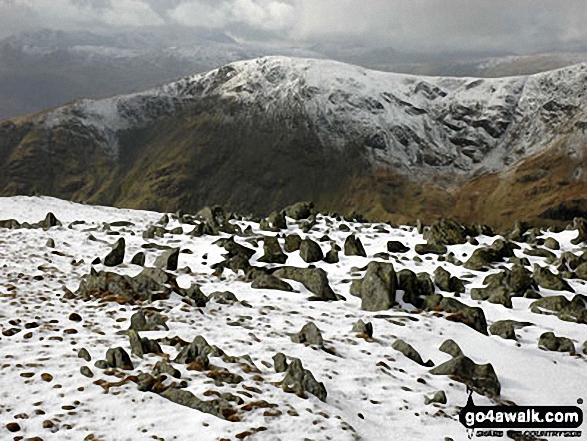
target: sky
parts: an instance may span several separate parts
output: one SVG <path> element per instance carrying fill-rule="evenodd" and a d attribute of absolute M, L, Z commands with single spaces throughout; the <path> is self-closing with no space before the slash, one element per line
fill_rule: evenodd
<path fill-rule="evenodd" d="M 587 13 L 587 0 L 0 0 L 0 38 L 41 27 L 64 30 L 85 30 L 102 32 L 128 30 L 144 27 L 172 27 L 181 25 L 195 29 L 225 32 L 237 40 L 275 42 L 304 45 L 320 43 L 362 45 L 372 47 L 390 47 L 403 52 L 432 53 L 442 51 L 527 53 L 570 50 L 587 47 L 587 27 L 584 23 Z"/>

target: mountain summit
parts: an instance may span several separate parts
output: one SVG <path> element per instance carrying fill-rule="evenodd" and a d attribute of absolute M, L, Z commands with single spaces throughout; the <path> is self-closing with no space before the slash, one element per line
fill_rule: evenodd
<path fill-rule="evenodd" d="M 515 218 L 552 221 L 587 213 L 583 167 L 587 122 L 587 64 L 534 75 L 493 79 L 422 77 L 373 71 L 333 61 L 279 57 L 268 57 L 231 64 L 141 93 L 98 100 L 82 100 L 57 109 L 0 123 L 0 183 L 3 195 L 36 193 L 94 203 L 162 210 L 194 210 L 208 204 L 221 204 L 230 209 L 262 214 L 299 200 L 314 200 L 320 208 L 344 212 L 357 210 L 379 219 L 407 220 L 419 217 L 425 220 L 447 215 L 497 225 L 511 224 Z"/>

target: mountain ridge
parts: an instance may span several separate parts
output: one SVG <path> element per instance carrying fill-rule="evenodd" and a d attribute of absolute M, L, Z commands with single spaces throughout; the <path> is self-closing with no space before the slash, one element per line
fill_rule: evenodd
<path fill-rule="evenodd" d="M 84 100 L 21 120 L 0 122 L 0 168 L 4 173 L 4 195 L 45 191 L 50 195 L 106 204 L 153 209 L 196 209 L 206 204 L 219 203 L 241 210 L 263 213 L 302 199 L 313 199 L 328 210 L 360 210 L 379 218 L 433 218 L 446 214 L 475 221 L 485 195 L 467 209 L 459 208 L 470 195 L 460 193 L 480 180 L 510 176 L 553 149 L 553 158 L 560 149 L 560 161 L 570 160 L 566 176 L 554 176 L 548 171 L 507 186 L 506 197 L 514 187 L 530 191 L 548 180 L 547 205 L 535 198 L 540 211 L 499 210 L 513 202 L 498 202 L 492 224 L 508 224 L 519 214 L 535 221 L 546 211 L 565 201 L 569 186 L 583 189 L 582 152 L 585 141 L 587 65 L 583 64 L 535 75 L 492 79 L 426 77 L 380 72 L 329 60 L 265 57 L 231 64 L 146 91 L 99 100 Z M 34 179 L 34 168 L 40 166 L 55 175 Z M 445 197 L 445 204 L 434 200 Z"/>

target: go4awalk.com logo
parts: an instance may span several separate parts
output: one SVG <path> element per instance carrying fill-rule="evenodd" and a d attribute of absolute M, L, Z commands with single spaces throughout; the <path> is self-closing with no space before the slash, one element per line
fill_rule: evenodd
<path fill-rule="evenodd" d="M 531 439 L 548 437 L 553 438 L 582 438 L 581 427 L 583 423 L 583 414 L 582 409 L 576 406 L 476 406 L 473 401 L 471 390 L 469 396 L 467 404 L 461 411 L 459 415 L 460 422 L 467 428 L 469 439 L 476 437 L 502 437 L 507 433 L 511 438 L 513 434 Z M 583 400 L 578 400 L 578 404 L 582 404 Z"/>

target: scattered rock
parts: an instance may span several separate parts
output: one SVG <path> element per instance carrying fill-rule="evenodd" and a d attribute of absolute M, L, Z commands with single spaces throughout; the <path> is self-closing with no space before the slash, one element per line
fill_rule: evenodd
<path fill-rule="evenodd" d="M 228 419 L 237 413 L 230 403 L 223 398 L 219 398 L 207 401 L 202 400 L 198 398 L 192 393 L 188 391 L 174 388 L 169 388 L 159 393 L 160 396 L 180 405 L 184 406 L 206 413 L 210 414 L 222 419 Z"/>
<path fill-rule="evenodd" d="M 264 255 L 258 260 L 261 262 L 269 263 L 284 264 L 288 258 L 286 254 L 282 250 L 277 238 L 272 236 L 264 237 Z"/>
<path fill-rule="evenodd" d="M 439 294 L 435 294 L 425 298 L 425 308 L 429 310 L 442 311 L 452 313 L 446 318 L 449 320 L 463 323 L 472 328 L 485 335 L 488 335 L 487 328 L 487 324 L 483 310 L 477 307 L 471 307 L 460 302 L 456 299 L 443 296 Z"/>
<path fill-rule="evenodd" d="M 151 340 L 147 338 L 141 338 L 138 332 L 134 330 L 130 330 L 128 335 L 132 354 L 142 359 L 145 354 L 162 354 L 163 352 L 157 341 Z"/>
<path fill-rule="evenodd" d="M 559 275 L 553 274 L 549 269 L 545 267 L 541 267 L 536 264 L 534 268 L 533 278 L 536 283 L 541 287 L 547 289 L 558 291 L 564 291 L 575 292 L 573 288 Z"/>
<path fill-rule="evenodd" d="M 311 216 L 314 212 L 314 204 L 310 202 L 299 202 L 297 203 L 285 208 L 283 211 L 285 215 L 295 220 L 299 220 L 306 219 Z"/>
<path fill-rule="evenodd" d="M 316 381 L 312 373 L 308 370 L 303 368 L 302 361 L 294 357 L 287 369 L 285 377 L 282 382 L 282 386 L 284 390 L 292 389 L 295 394 L 302 395 L 306 392 L 314 395 L 323 402 L 325 402 L 327 397 L 327 392 L 323 384 Z"/>
<path fill-rule="evenodd" d="M 132 257 L 131 264 L 132 264 L 140 266 L 145 266 L 146 256 L 144 252 L 137 252 L 133 258 Z"/>
<path fill-rule="evenodd" d="M 82 348 L 78 353 L 78 358 L 81 358 L 88 362 L 92 361 L 91 360 L 91 356 L 87 350 L 88 349 Z"/>
<path fill-rule="evenodd" d="M 347 256 L 359 256 L 366 257 L 366 253 L 362 244 L 360 240 L 354 235 L 349 235 L 346 239 L 344 245 L 344 254 Z"/>
<path fill-rule="evenodd" d="M 274 368 L 276 373 L 282 373 L 287 371 L 288 367 L 287 361 L 287 357 L 282 353 L 279 353 L 272 357 L 272 358 L 274 362 Z"/>
<path fill-rule="evenodd" d="M 302 240 L 300 236 L 296 234 L 286 235 L 284 245 L 284 249 L 287 253 L 291 253 L 299 250 Z"/>
<path fill-rule="evenodd" d="M 490 326 L 489 330 L 492 335 L 497 335 L 504 339 L 509 339 L 516 340 L 515 329 L 513 322 L 510 320 L 502 320 L 494 323 Z"/>
<path fill-rule="evenodd" d="M 324 256 L 320 246 L 317 243 L 310 239 L 305 239 L 301 241 L 300 248 L 300 256 L 305 262 L 309 263 L 316 262 L 322 260 Z"/>
<path fill-rule="evenodd" d="M 359 296 L 362 300 L 361 309 L 368 311 L 377 311 L 390 309 L 395 303 L 395 296 L 398 283 L 396 274 L 392 263 L 374 261 L 369 263 L 364 278 L 353 281 L 350 291 L 352 295 Z"/>
<path fill-rule="evenodd" d="M 300 332 L 291 336 L 292 342 L 297 343 L 305 343 L 322 347 L 324 343 L 322 335 L 319 329 L 312 321 L 303 326 Z"/>
<path fill-rule="evenodd" d="M 426 405 L 434 403 L 442 404 L 446 404 L 447 403 L 447 399 L 446 395 L 444 391 L 437 391 L 432 398 L 425 397 L 425 403 Z"/>
<path fill-rule="evenodd" d="M 108 367 L 113 368 L 118 368 L 124 370 L 133 370 L 134 367 L 127 352 L 120 347 L 108 349 L 106 356 L 106 362 Z"/>
<path fill-rule="evenodd" d="M 440 219 L 429 227 L 423 234 L 424 239 L 431 245 L 453 245 L 466 243 L 468 234 L 466 228 L 457 222 L 451 219 Z M 444 253 L 435 253 L 438 254 L 446 254 Z"/>
<path fill-rule="evenodd" d="M 490 247 L 485 247 L 476 249 L 468 260 L 464 263 L 464 267 L 471 270 L 479 271 L 483 271 L 491 267 L 491 263 L 500 262 L 505 258 L 514 257 L 514 245 L 501 239 L 497 239 Z"/>
<path fill-rule="evenodd" d="M 451 292 L 460 294 L 466 291 L 463 281 L 454 276 L 452 276 L 448 271 L 441 267 L 438 267 L 434 273 L 434 281 L 437 286 L 442 290 L 447 292 Z"/>
<path fill-rule="evenodd" d="M 120 238 L 114 245 L 112 251 L 104 258 L 103 262 L 105 266 L 111 267 L 116 266 L 123 263 L 125 252 L 125 242 L 124 238 Z"/>
<path fill-rule="evenodd" d="M 335 248 L 337 247 L 333 245 L 330 250 L 326 253 L 324 260 L 327 263 L 331 264 L 335 264 L 339 262 L 339 257 L 338 255 L 339 251 Z"/>
<path fill-rule="evenodd" d="M 410 250 L 410 248 L 406 246 L 402 243 L 398 241 L 388 241 L 387 244 L 387 248 L 388 252 L 393 253 L 404 253 Z"/>
<path fill-rule="evenodd" d="M 373 326 L 371 322 L 366 322 L 368 323 L 363 322 L 363 320 L 358 320 L 353 326 L 351 333 L 352 332 L 357 333 L 361 335 L 363 335 L 368 338 L 372 338 L 373 336 Z"/>
<path fill-rule="evenodd" d="M 262 272 L 255 275 L 251 287 L 255 289 L 265 289 L 278 290 L 292 292 L 293 288 L 286 282 L 280 279 L 274 275 Z"/>
<path fill-rule="evenodd" d="M 447 247 L 443 245 L 429 244 L 417 244 L 415 248 L 416 253 L 420 255 L 429 254 L 433 254 L 442 255 L 447 253 L 448 251 Z"/>
<path fill-rule="evenodd" d="M 215 292 L 211 294 L 210 295 L 208 300 L 213 301 L 219 304 L 228 305 L 238 302 L 238 300 L 235 294 L 229 291 L 226 291 L 222 292 Z"/>
<path fill-rule="evenodd" d="M 329 285 L 327 274 L 323 269 L 315 268 L 280 267 L 272 274 L 280 278 L 290 279 L 301 283 L 320 300 L 338 300 L 337 296 Z"/>
<path fill-rule="evenodd" d="M 175 248 L 170 250 L 165 251 L 160 255 L 156 259 L 154 263 L 154 267 L 170 271 L 176 271 L 178 267 L 178 262 L 180 250 L 179 248 Z"/>
<path fill-rule="evenodd" d="M 17 432 L 21 430 L 21 428 L 19 424 L 15 422 L 11 422 L 6 425 L 6 427 L 8 431 L 13 433 Z"/>
<path fill-rule="evenodd" d="M 439 348 L 440 351 L 448 354 L 452 356 L 453 358 L 458 357 L 464 355 L 458 344 L 453 340 L 451 339 L 447 339 L 449 340 L 444 341 L 440 347 Z"/>
<path fill-rule="evenodd" d="M 50 238 L 49 238 L 46 243 L 45 246 L 49 248 L 55 248 L 56 245 L 54 239 Z"/>
<path fill-rule="evenodd" d="M 91 369 L 86 366 L 82 366 L 80 369 L 80 373 L 84 376 L 88 378 L 93 378 L 94 376 L 93 371 L 92 373 Z"/>
<path fill-rule="evenodd" d="M 551 237 L 545 239 L 544 246 L 552 250 L 560 250 L 560 243 L 555 239 Z"/>
<path fill-rule="evenodd" d="M 479 365 L 475 364 L 471 359 L 463 355 L 460 355 L 432 369 L 430 373 L 434 375 L 448 375 L 458 381 L 467 385 L 478 393 L 496 398 L 500 396 L 501 386 L 496 374 L 491 364 Z"/>
<path fill-rule="evenodd" d="M 576 354 L 575 353 L 575 347 L 573 342 L 569 338 L 563 337 L 558 337 L 552 332 L 546 332 L 541 335 L 539 339 L 538 346 L 546 349 L 550 351 L 563 352 L 568 352 L 572 355 Z"/>
<path fill-rule="evenodd" d="M 71 313 L 68 318 L 71 321 L 77 322 L 81 322 L 82 321 L 82 317 L 77 313 Z"/>
<path fill-rule="evenodd" d="M 427 367 L 431 367 L 435 365 L 430 359 L 426 362 L 423 361 L 420 355 L 411 345 L 400 339 L 396 339 L 392 345 L 392 348 L 400 352 L 406 356 L 406 357 L 420 365 Z"/>

